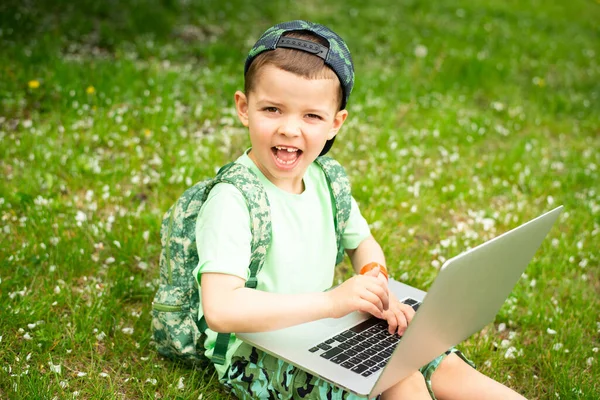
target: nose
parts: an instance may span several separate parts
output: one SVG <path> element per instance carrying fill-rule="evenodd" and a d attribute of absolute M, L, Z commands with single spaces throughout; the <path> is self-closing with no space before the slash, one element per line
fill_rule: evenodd
<path fill-rule="evenodd" d="M 279 133 L 287 136 L 292 137 L 300 135 L 301 131 L 301 121 L 297 117 L 293 116 L 288 116 L 287 118 L 283 119 L 281 124 L 279 128 Z"/>

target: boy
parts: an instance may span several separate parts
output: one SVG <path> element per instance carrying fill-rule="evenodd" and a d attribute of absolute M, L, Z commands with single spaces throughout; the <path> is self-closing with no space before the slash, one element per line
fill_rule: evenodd
<path fill-rule="evenodd" d="M 354 199 L 342 242 L 356 272 L 363 271 L 332 290 L 326 291 L 332 284 L 337 250 L 330 192 L 322 170 L 314 162 L 317 157 L 327 153 L 348 115 L 346 106 L 354 81 L 353 65 L 348 48 L 340 37 L 324 26 L 303 21 L 291 21 L 274 26 L 265 32 L 250 52 L 245 67 L 245 90 L 235 92 L 235 104 L 240 121 L 248 128 L 252 147 L 236 161 L 255 173 L 267 193 L 271 210 L 272 238 L 256 289 L 245 288 L 251 251 L 251 236 L 249 212 L 242 194 L 231 185 L 222 182 L 214 187 L 199 213 L 196 229 L 199 263 L 194 273 L 199 282 L 202 312 L 209 327 L 205 344 L 207 357 L 212 355 L 217 332 L 254 332 L 278 329 L 327 317 L 340 317 L 357 310 L 387 320 L 390 333 L 403 333 L 414 314 L 412 308 L 399 302 L 388 289 L 383 251 L 372 235 Z M 354 398 L 358 397 L 237 340 L 232 334 L 224 365 L 215 365 L 221 382 L 239 398 Z M 492 398 L 523 398 L 511 390 L 479 373 L 459 357 L 460 353 L 452 349 L 446 357 L 442 356 L 382 394 L 382 398 Z"/>

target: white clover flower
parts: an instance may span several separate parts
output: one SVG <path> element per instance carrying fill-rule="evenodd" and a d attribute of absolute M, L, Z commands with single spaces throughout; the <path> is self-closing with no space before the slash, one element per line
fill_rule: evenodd
<path fill-rule="evenodd" d="M 124 327 L 126 328 L 122 328 L 121 331 L 125 334 L 129 335 L 133 334 L 134 330 L 133 328 L 129 327 Z"/>
<path fill-rule="evenodd" d="M 557 351 L 561 349 L 563 346 L 563 344 L 561 343 L 557 343 L 553 346 L 553 350 Z"/>
<path fill-rule="evenodd" d="M 77 372 L 76 376 L 79 377 L 83 377 L 87 376 L 87 373 L 83 372 Z"/>
<path fill-rule="evenodd" d="M 55 365 L 50 362 L 48 362 L 50 369 L 50 371 L 61 375 L 62 369 L 60 364 Z"/>
<path fill-rule="evenodd" d="M 513 346 L 510 346 L 505 353 L 504 357 L 507 359 L 512 359 L 516 358 L 515 354 L 517 353 L 517 349 Z"/>
<path fill-rule="evenodd" d="M 534 288 L 535 287 L 537 282 L 536 281 L 535 279 L 532 279 L 530 283 L 530 287 Z"/>
<path fill-rule="evenodd" d="M 86 221 L 87 221 L 87 215 L 83 212 L 79 210 L 78 210 L 76 214 L 75 219 L 77 223 L 78 226 L 81 226 L 82 223 Z"/>
<path fill-rule="evenodd" d="M 184 377 L 180 377 L 180 378 L 177 385 L 177 389 L 182 390 L 184 390 L 185 387 L 184 382 Z"/>
<path fill-rule="evenodd" d="M 426 46 L 422 45 L 417 45 L 414 50 L 414 53 L 417 58 L 423 58 L 427 56 L 428 50 Z"/>
<path fill-rule="evenodd" d="M 554 330 L 550 328 L 547 328 L 547 333 L 551 335 L 555 335 L 557 332 Z"/>

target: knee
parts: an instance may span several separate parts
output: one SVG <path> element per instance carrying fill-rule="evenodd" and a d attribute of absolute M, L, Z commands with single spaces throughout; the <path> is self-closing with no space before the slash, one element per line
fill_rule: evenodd
<path fill-rule="evenodd" d="M 411 393 L 415 394 L 420 393 L 428 393 L 427 388 L 425 380 L 421 372 L 417 371 L 404 379 L 399 383 L 399 389 L 404 393 Z"/>
<path fill-rule="evenodd" d="M 416 371 L 382 394 L 381 398 L 384 400 L 391 399 L 429 399 L 431 398 L 423 375 L 418 371 Z"/>
<path fill-rule="evenodd" d="M 467 367 L 472 368 L 466 364 L 460 357 L 453 353 L 443 358 L 440 364 L 434 373 L 434 376 L 437 372 L 442 371 L 442 374 L 450 373 L 454 371 L 461 370 Z"/>

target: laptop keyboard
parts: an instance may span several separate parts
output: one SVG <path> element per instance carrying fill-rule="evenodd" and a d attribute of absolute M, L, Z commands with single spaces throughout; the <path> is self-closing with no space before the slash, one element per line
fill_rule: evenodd
<path fill-rule="evenodd" d="M 387 321 L 372 317 L 343 332 L 332 337 L 309 349 L 310 353 L 315 353 L 328 360 L 362 376 L 367 377 L 384 367 L 391 356 L 401 337 L 396 334 L 391 334 L 387 331 L 388 327 Z M 416 312 L 421 303 L 415 299 L 407 298 L 401 302 L 412 306 Z"/>

